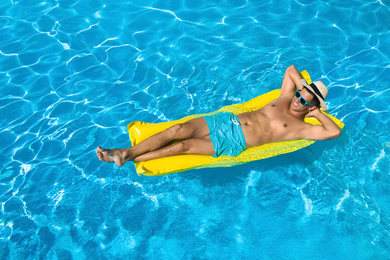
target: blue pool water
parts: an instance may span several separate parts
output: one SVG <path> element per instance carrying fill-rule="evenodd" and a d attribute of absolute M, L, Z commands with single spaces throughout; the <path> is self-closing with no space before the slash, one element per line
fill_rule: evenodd
<path fill-rule="evenodd" d="M 361 0 L 332 1 L 188 0 L 120 1 L 84 0 L 2 0 L 0 4 L 0 167 L 0 259 L 390 259 L 390 253 L 390 58 L 390 2 Z M 138 176 L 131 162 L 122 168 L 100 162 L 95 155 L 96 146 L 124 148 L 130 146 L 125 125 L 134 120 L 157 122 L 178 119 L 188 115 L 214 111 L 225 105 L 240 103 L 280 87 L 285 69 L 292 64 L 309 71 L 313 79 L 322 81 L 330 87 L 328 102 L 329 112 L 342 120 L 346 126 L 338 139 L 316 143 L 300 151 L 235 167 L 197 170 L 159 177 Z"/>

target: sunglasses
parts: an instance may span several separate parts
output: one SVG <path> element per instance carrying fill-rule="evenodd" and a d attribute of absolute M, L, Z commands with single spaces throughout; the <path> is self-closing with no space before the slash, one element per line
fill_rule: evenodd
<path fill-rule="evenodd" d="M 302 90 L 297 90 L 295 93 L 295 97 L 300 99 L 299 100 L 299 101 L 302 106 L 308 105 L 310 106 L 314 106 L 314 105 L 309 103 L 301 96 L 300 91 Z"/>

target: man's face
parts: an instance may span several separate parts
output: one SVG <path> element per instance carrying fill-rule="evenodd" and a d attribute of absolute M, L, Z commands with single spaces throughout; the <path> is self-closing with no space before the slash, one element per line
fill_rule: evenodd
<path fill-rule="evenodd" d="M 308 112 L 311 106 L 307 105 L 303 106 L 300 102 L 300 98 L 297 98 L 294 94 L 294 97 L 290 105 L 290 107 L 293 111 L 300 112 Z M 302 88 L 304 89 L 300 91 L 301 98 L 302 96 L 308 103 L 312 103 L 313 95 L 308 92 L 306 88 Z"/>

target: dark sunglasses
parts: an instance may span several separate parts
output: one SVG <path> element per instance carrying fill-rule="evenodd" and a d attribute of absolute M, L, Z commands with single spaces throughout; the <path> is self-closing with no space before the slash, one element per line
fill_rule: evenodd
<path fill-rule="evenodd" d="M 299 101 L 302 106 L 308 105 L 310 106 L 314 106 L 314 105 L 309 103 L 301 96 L 300 91 L 302 90 L 297 90 L 295 93 L 295 97 L 300 99 L 299 100 Z"/>

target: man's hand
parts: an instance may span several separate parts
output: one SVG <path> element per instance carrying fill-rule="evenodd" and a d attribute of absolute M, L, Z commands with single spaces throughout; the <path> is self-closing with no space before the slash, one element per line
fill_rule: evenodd
<path fill-rule="evenodd" d="M 317 107 L 314 107 L 310 108 L 308 113 L 307 113 L 305 117 L 313 117 L 318 118 L 318 114 L 320 113 L 321 115 L 322 113 Z"/>

